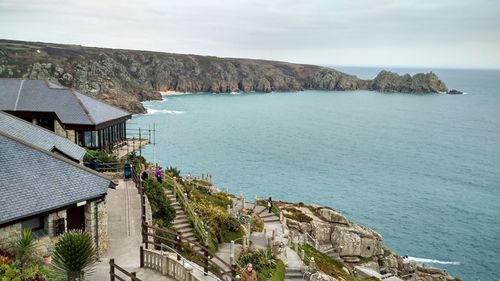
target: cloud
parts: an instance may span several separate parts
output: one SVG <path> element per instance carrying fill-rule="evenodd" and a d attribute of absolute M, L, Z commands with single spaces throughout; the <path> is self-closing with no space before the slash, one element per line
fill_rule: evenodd
<path fill-rule="evenodd" d="M 384 65 L 467 67 L 500 67 L 500 56 L 497 51 L 500 44 L 500 1 L 483 0 L 441 1 L 419 0 L 253 0 L 218 0 L 208 1 L 192 0 L 176 1 L 154 0 L 147 1 L 89 0 L 40 1 L 34 0 L 1 0 L 0 5 L 0 38 L 81 44 L 92 46 L 141 49 L 234 57 L 260 58 L 320 64 Z"/>

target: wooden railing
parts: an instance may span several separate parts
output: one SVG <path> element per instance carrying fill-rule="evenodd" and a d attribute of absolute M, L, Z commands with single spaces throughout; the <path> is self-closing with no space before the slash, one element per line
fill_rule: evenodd
<path fill-rule="evenodd" d="M 110 272 L 109 270 L 110 277 L 110 281 L 120 280 L 121 281 L 128 281 L 126 280 L 135 281 L 143 281 L 137 277 L 135 272 L 129 272 L 119 266 L 115 264 L 114 259 L 110 259 L 109 263 L 110 267 Z M 125 278 L 120 276 L 121 275 L 127 276 Z M 121 273 L 120 275 L 116 273 Z"/>
<path fill-rule="evenodd" d="M 145 194 L 143 185 L 138 174 L 133 171 L 132 175 L 132 179 L 136 186 L 141 197 L 141 210 L 142 242 L 146 245 L 144 251 L 148 249 L 152 246 L 159 249 L 164 245 L 172 245 L 176 250 L 178 262 L 182 259 L 181 253 L 188 253 L 192 256 L 187 259 L 196 263 L 203 267 L 205 273 L 211 272 L 221 279 L 228 280 L 232 280 L 236 281 L 237 268 L 229 264 L 211 251 L 207 245 L 202 245 L 196 240 L 183 237 L 180 233 L 176 233 L 164 228 L 151 225 L 147 223 L 146 218 Z M 197 217 L 185 198 L 181 188 L 174 178 L 174 190 L 177 197 L 185 209 L 186 214 L 192 218 L 195 227 L 195 231 L 199 231 L 202 237 L 208 237 L 202 223 Z M 141 255 L 141 267 L 146 265 L 145 255 L 150 255 L 147 257 L 153 257 L 153 254 Z M 203 254 L 201 254 L 191 249 L 198 246 Z M 149 268 L 156 269 L 152 263 L 156 260 L 150 260 Z M 202 241 L 208 241 L 206 238 Z"/>
<path fill-rule="evenodd" d="M 166 276 L 170 277 L 176 280 L 183 281 L 196 281 L 207 280 L 207 278 L 199 279 L 194 273 L 195 269 L 199 271 L 193 263 L 184 258 L 178 260 L 162 250 L 161 252 L 141 248 L 141 259 L 145 268 L 149 268 L 159 272 Z M 212 275 L 210 275 L 214 281 L 218 281 L 220 279 Z M 201 271 L 199 275 L 205 275 Z M 172 252 L 176 253 L 175 250 L 171 249 Z"/>
<path fill-rule="evenodd" d="M 189 260 L 194 262 L 201 266 L 206 274 L 210 272 L 222 279 L 236 280 L 236 276 L 237 268 L 229 264 L 218 256 L 211 252 L 207 245 L 200 245 L 197 240 L 185 238 L 179 234 L 160 227 L 151 226 L 144 222 L 143 221 L 142 229 L 143 241 L 147 249 L 151 244 L 158 249 L 161 249 L 163 245 L 172 245 L 176 250 L 178 262 L 182 259 L 181 253 L 187 255 Z M 194 246 L 201 249 L 202 254 L 193 250 Z M 143 261 L 141 261 L 141 265 L 143 265 Z"/>

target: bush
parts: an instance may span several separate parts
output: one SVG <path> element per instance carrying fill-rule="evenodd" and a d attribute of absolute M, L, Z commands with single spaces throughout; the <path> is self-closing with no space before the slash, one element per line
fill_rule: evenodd
<path fill-rule="evenodd" d="M 175 210 L 166 196 L 162 184 L 153 179 L 149 179 L 144 182 L 145 194 L 147 195 L 151 205 L 152 216 L 160 226 L 170 227 L 176 215 Z"/>
<path fill-rule="evenodd" d="M 74 281 L 85 280 L 85 275 L 91 271 L 97 262 L 97 253 L 90 235 L 87 232 L 71 231 L 61 235 L 57 243 L 56 243 L 53 255 L 53 268 L 54 278 L 57 280 Z"/>
<path fill-rule="evenodd" d="M 301 222 L 305 222 L 307 223 L 312 221 L 313 219 L 309 216 L 305 214 L 300 210 L 293 207 L 288 207 L 284 209 L 284 216 L 291 219 Z"/>
<path fill-rule="evenodd" d="M 117 157 L 113 154 L 109 154 L 106 152 L 102 150 L 87 150 L 86 154 L 84 156 L 83 161 L 86 162 L 90 162 L 93 158 L 97 158 L 98 162 L 107 163 L 118 163 L 119 161 Z"/>
<path fill-rule="evenodd" d="M 263 250 L 258 250 L 245 253 L 239 258 L 238 263 L 243 269 L 246 267 L 246 264 L 251 263 L 257 274 L 258 280 L 269 280 L 274 272 L 276 272 L 277 266 L 277 261 L 272 258 L 272 255 L 269 250 L 265 249 L 261 249 Z"/>
<path fill-rule="evenodd" d="M 176 167 L 173 167 L 171 166 L 169 167 L 164 171 L 168 174 L 173 177 L 179 178 L 180 176 L 181 171 Z"/>

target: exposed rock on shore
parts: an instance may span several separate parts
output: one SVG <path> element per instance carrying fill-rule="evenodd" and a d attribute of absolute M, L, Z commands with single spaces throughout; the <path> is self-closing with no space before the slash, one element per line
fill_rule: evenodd
<path fill-rule="evenodd" d="M 311 65 L 304 65 L 273 61 L 211 57 L 207 56 L 187 55 L 142 51 L 95 48 L 70 45 L 0 40 L 0 77 L 13 78 L 48 79 L 91 95 L 135 113 L 146 112 L 140 101 L 161 99 L 160 91 L 197 92 L 242 92 L 298 91 L 306 89 L 331 90 L 372 90 L 394 92 L 416 92 L 420 93 L 439 92 L 446 92 L 447 88 L 434 73 L 398 76 L 400 75 L 383 70 L 374 80 L 365 80 L 330 68 Z"/>
<path fill-rule="evenodd" d="M 315 205 L 311 206 L 290 203 L 280 202 L 280 207 L 283 211 L 286 218 L 287 225 L 297 238 L 306 233 L 316 240 L 318 248 L 326 254 L 343 262 L 348 269 L 353 272 L 354 267 L 359 266 L 370 269 L 382 275 L 387 274 L 392 274 L 399 277 L 404 277 L 414 276 L 415 280 L 430 281 L 457 280 L 441 269 L 418 266 L 415 262 L 409 261 L 385 248 L 383 244 L 383 239 L 381 235 L 374 231 L 364 226 L 353 223 L 340 213 L 330 208 Z M 319 280 L 325 280 L 322 275 L 318 275 Z"/>

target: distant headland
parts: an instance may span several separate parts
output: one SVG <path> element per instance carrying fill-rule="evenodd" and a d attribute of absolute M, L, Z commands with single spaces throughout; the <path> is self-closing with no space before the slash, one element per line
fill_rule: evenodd
<path fill-rule="evenodd" d="M 263 60 L 244 59 L 142 51 L 88 47 L 72 45 L 5 40 L 0 39 L 0 78 L 47 79 L 78 90 L 134 113 L 142 113 L 146 111 L 140 101 L 161 99 L 161 91 L 192 92 L 244 92 L 299 91 L 308 89 L 345 91 L 358 90 L 371 90 L 385 92 L 426 93 L 439 93 L 448 92 L 447 86 L 433 73 L 419 73 L 412 76 L 408 74 L 403 75 L 383 70 L 372 80 L 364 80 L 357 77 L 328 67 Z"/>

